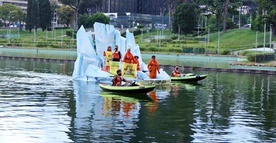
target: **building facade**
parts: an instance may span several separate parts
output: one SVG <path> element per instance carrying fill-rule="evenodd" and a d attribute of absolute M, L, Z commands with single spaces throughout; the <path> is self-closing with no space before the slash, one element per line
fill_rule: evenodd
<path fill-rule="evenodd" d="M 27 11 L 27 6 L 28 0 L 0 0 L 0 6 L 2 6 L 4 4 L 10 4 L 20 7 L 23 11 L 25 14 Z"/>
<path fill-rule="evenodd" d="M 133 13 L 145 14 L 156 15 L 162 15 L 168 11 L 167 9 L 166 0 L 105 0 L 102 6 L 102 12 L 107 13 L 126 13 L 124 12 Z"/>

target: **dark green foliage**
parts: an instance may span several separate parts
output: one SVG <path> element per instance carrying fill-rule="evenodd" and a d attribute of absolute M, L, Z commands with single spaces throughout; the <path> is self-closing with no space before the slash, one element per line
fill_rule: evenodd
<path fill-rule="evenodd" d="M 29 30 L 31 33 L 31 31 L 33 28 L 37 29 L 39 25 L 39 10 L 38 1 L 36 0 L 28 0 L 27 12 L 26 25 L 26 30 Z"/>
<path fill-rule="evenodd" d="M 197 21 L 196 20 L 197 14 L 196 9 L 196 5 L 195 5 L 191 3 L 186 3 L 178 5 L 174 14 L 173 30 L 175 34 L 176 33 L 178 32 L 178 27 L 180 27 L 181 33 L 188 34 L 188 33 L 192 33 L 193 30 L 196 25 Z"/>
<path fill-rule="evenodd" d="M 27 10 L 26 23 L 26 30 L 29 30 L 31 33 L 32 27 L 33 29 L 32 17 L 31 12 L 32 14 L 32 1 L 34 0 L 28 0 Z"/>
<path fill-rule="evenodd" d="M 167 52 L 180 53 L 182 53 L 182 49 L 176 49 L 170 48 L 165 51 Z"/>
<path fill-rule="evenodd" d="M 59 18 L 60 23 L 65 24 L 68 26 L 73 19 L 74 15 L 74 11 L 71 7 L 67 6 L 61 6 L 61 7 L 57 9 L 57 14 Z"/>
<path fill-rule="evenodd" d="M 138 25 L 137 28 L 140 29 L 144 28 L 144 26 L 142 25 Z"/>
<path fill-rule="evenodd" d="M 247 54 L 247 60 L 251 62 L 256 62 L 254 61 L 259 62 L 266 62 L 275 60 L 275 54 L 271 53 L 257 53 L 254 52 Z"/>
<path fill-rule="evenodd" d="M 182 50 L 183 53 L 191 53 L 200 54 L 204 54 L 205 52 L 205 48 L 201 48 L 187 47 L 183 47 Z"/>
<path fill-rule="evenodd" d="M 70 27 L 65 27 L 67 26 L 63 27 L 55 27 L 56 31 L 58 29 L 70 29 Z"/>
<path fill-rule="evenodd" d="M 134 36 L 135 36 L 139 35 L 143 32 L 139 29 L 137 29 L 133 32 Z"/>
<path fill-rule="evenodd" d="M 0 26 L 1 28 L 4 24 L 1 20 L 0 22 Z"/>
<path fill-rule="evenodd" d="M 40 21 L 38 22 L 41 24 L 39 24 L 43 31 L 48 27 L 51 27 L 51 18 L 52 20 L 51 13 L 51 9 L 49 0 L 38 0 L 39 4 L 39 17 Z"/>
<path fill-rule="evenodd" d="M 66 35 L 72 37 L 72 35 L 75 39 L 76 37 L 76 35 L 77 31 L 66 31 Z"/>
<path fill-rule="evenodd" d="M 110 18 L 106 16 L 102 13 L 96 13 L 92 15 L 92 19 L 94 25 L 95 22 L 105 23 L 103 24 L 109 24 L 110 20 Z"/>
<path fill-rule="evenodd" d="M 79 22 L 78 20 L 79 26 L 79 28 L 82 24 L 84 27 L 90 27 L 88 28 L 92 27 L 92 23 L 93 23 L 91 16 L 88 15 L 88 14 L 84 14 L 79 16 Z"/>
<path fill-rule="evenodd" d="M 172 41 L 172 39 L 164 39 L 161 41 L 171 43 Z"/>
<path fill-rule="evenodd" d="M 38 28 L 39 24 L 39 19 L 40 21 L 39 16 L 39 12 L 38 1 L 36 0 L 32 0 L 32 3 L 31 8 L 32 6 L 31 11 L 31 21 L 34 27 L 32 27 L 36 30 Z"/>
<path fill-rule="evenodd" d="M 48 45 L 48 43 L 46 42 L 37 42 L 36 45 L 38 47 L 47 47 Z"/>
<path fill-rule="evenodd" d="M 223 55 L 229 55 L 230 53 L 230 51 L 228 50 L 224 50 L 220 53 Z"/>
<path fill-rule="evenodd" d="M 195 48 L 186 47 L 183 47 L 182 49 L 183 53 L 193 53 L 193 49 Z"/>
<path fill-rule="evenodd" d="M 195 54 L 204 54 L 205 52 L 205 48 L 194 48 L 193 51 Z"/>
<path fill-rule="evenodd" d="M 146 51 L 146 48 L 144 47 L 140 47 L 140 51 Z"/>
<path fill-rule="evenodd" d="M 158 51 L 158 48 L 154 47 L 149 47 L 149 51 L 155 52 Z"/>
<path fill-rule="evenodd" d="M 257 24 L 259 25 L 264 23 L 265 22 L 266 22 L 268 27 L 265 28 L 268 28 L 270 23 L 271 25 L 272 23 L 273 34 L 276 35 L 276 31 L 275 33 L 276 27 L 276 4 L 275 0 L 257 0 L 257 1 L 259 5 L 258 11 L 259 13 L 257 20 Z M 266 15 L 263 15 L 263 10 L 266 10 L 267 11 Z"/>
<path fill-rule="evenodd" d="M 171 40 L 175 40 L 178 39 L 178 36 L 173 36 L 172 35 Z"/>
<path fill-rule="evenodd" d="M 91 16 L 87 15 L 88 14 L 80 15 L 79 20 L 79 28 L 82 24 L 84 27 L 88 27 L 88 28 L 93 26 L 95 22 L 101 22 L 99 23 L 109 24 L 110 20 L 110 18 L 106 16 L 102 13 L 96 13 Z"/>

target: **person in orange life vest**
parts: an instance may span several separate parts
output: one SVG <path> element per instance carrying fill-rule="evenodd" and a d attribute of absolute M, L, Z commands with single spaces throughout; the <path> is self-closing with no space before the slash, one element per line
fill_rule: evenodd
<path fill-rule="evenodd" d="M 173 77 L 179 77 L 183 75 L 183 74 L 180 73 L 179 68 L 177 65 L 172 72 L 171 75 Z"/>
<path fill-rule="evenodd" d="M 115 75 L 113 79 L 112 80 L 112 86 L 122 86 L 122 81 L 127 82 L 123 85 L 127 85 L 129 82 L 125 80 L 122 76 L 122 72 L 119 68 L 119 71 L 118 69 L 116 73 L 118 74 L 116 75 Z"/>
<path fill-rule="evenodd" d="M 148 63 L 147 67 L 149 71 L 149 77 L 152 78 L 156 78 L 157 72 L 160 74 L 159 68 L 159 64 L 156 60 L 155 54 L 154 56 L 153 54 L 152 58 Z"/>
<path fill-rule="evenodd" d="M 119 46 L 115 45 L 115 50 L 112 55 L 112 60 L 115 61 L 120 61 L 121 59 L 121 54 L 119 50 L 118 51 L 118 47 Z"/>
<path fill-rule="evenodd" d="M 110 47 L 109 45 L 106 51 L 104 51 L 103 55 L 105 58 L 105 63 L 106 65 L 105 70 L 108 71 L 109 71 L 110 67 L 109 63 L 109 59 L 110 61 L 112 57 L 111 45 Z"/>
<path fill-rule="evenodd" d="M 123 61 L 123 62 L 127 63 L 131 63 L 129 64 L 133 63 L 133 60 L 134 58 L 131 52 L 131 49 L 129 48 L 128 47 L 127 51 L 124 56 Z"/>
<path fill-rule="evenodd" d="M 140 71 L 140 67 L 139 58 L 138 56 L 134 56 L 133 63 L 136 64 L 137 64 L 137 71 Z"/>

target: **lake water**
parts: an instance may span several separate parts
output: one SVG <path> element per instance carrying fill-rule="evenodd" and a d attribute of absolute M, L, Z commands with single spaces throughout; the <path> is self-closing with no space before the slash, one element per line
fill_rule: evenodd
<path fill-rule="evenodd" d="M 73 69 L 73 64 L 50 63 L 7 60 L 0 60 L 0 143 L 7 143 L 13 142 L 28 143 L 73 142 L 194 142 L 276 142 L 276 77 L 272 75 L 248 74 L 205 72 L 196 72 L 207 74 L 209 76 L 198 84 L 172 83 L 172 85 L 158 86 L 155 92 L 151 92 L 147 95 L 137 95 L 137 97 L 127 97 L 103 92 L 96 83 L 90 82 L 77 82 L 71 80 L 71 76 Z"/>

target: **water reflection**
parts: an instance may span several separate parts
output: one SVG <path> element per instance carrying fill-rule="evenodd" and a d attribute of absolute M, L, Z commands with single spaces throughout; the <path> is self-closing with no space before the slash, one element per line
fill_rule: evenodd
<path fill-rule="evenodd" d="M 68 110 L 68 104 L 66 97 L 70 95 L 72 90 L 70 80 L 67 76 L 63 76 L 50 74 L 38 73 L 22 71 L 12 71 L 0 70 L 0 137 L 1 143 L 10 142 L 20 142 L 24 143 L 35 142 L 69 142 L 71 141 L 67 136 L 65 132 L 68 132 L 68 123 L 71 119 L 66 114 Z"/>
<path fill-rule="evenodd" d="M 142 107 L 141 102 L 149 103 L 153 101 L 146 94 L 144 95 L 122 96 L 119 94 L 110 93 L 102 91 L 96 83 L 74 81 L 73 85 L 75 90 L 75 113 L 71 110 L 72 116 L 72 120 L 71 137 L 75 142 L 90 141 L 126 141 L 130 141 L 131 137 L 135 136 L 132 131 L 138 128 L 137 123 L 139 120 L 139 112 Z"/>
<path fill-rule="evenodd" d="M 209 77 L 199 82 L 199 84 L 174 83 L 168 86 L 166 85 L 158 86 L 155 91 L 149 93 L 146 99 L 110 94 L 103 92 L 96 83 L 90 82 L 72 82 L 70 76 L 73 67 L 69 64 L 65 65 L 61 64 L 2 60 L 0 64 L 0 142 L 47 142 L 275 142 L 276 140 L 276 103 L 276 89 L 274 88 L 276 84 L 276 77 L 271 75 L 204 72 L 198 72 L 198 74 L 208 74 Z"/>
<path fill-rule="evenodd" d="M 209 142 L 258 142 L 261 137 L 264 141 L 275 140 L 275 135 L 272 135 L 270 131 L 268 133 L 261 131 L 264 125 L 269 123 L 269 127 L 275 130 L 275 126 L 272 125 L 275 120 L 271 118 L 275 111 L 275 105 L 272 106 L 268 104 L 266 99 L 269 98 L 271 91 L 263 87 L 268 87 L 271 76 L 263 77 L 259 75 L 254 75 L 254 78 L 248 78 L 249 75 L 244 74 L 236 78 L 234 74 L 227 74 L 216 73 L 211 76 L 217 77 L 212 80 L 207 80 L 206 85 L 207 84 L 214 88 L 207 89 L 203 95 L 199 94 L 196 95 L 196 109 L 194 114 L 195 122 L 192 129 L 196 132 L 193 136 L 196 142 L 203 140 Z M 268 85 L 266 85 L 264 81 L 268 81 Z M 275 101 L 275 97 L 272 97 L 273 101 Z M 227 81 L 218 79 L 227 79 Z M 255 82 L 257 78 L 259 82 Z M 270 113 L 268 117 L 266 113 Z M 217 138 L 218 135 L 222 138 Z M 274 90 L 274 96 L 276 95 Z"/>

